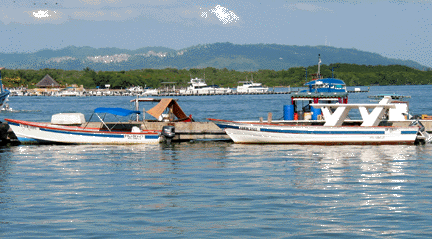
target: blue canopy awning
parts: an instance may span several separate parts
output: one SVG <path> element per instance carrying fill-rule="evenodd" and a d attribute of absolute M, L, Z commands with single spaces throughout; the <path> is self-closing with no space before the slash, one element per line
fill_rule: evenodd
<path fill-rule="evenodd" d="M 131 114 L 140 114 L 140 111 L 135 111 L 122 108 L 109 108 L 99 107 L 101 108 L 96 108 L 94 111 L 94 113 L 109 113 L 114 115 L 123 116 L 127 116 Z"/>
<path fill-rule="evenodd" d="M 305 84 L 306 85 L 314 85 L 318 83 L 316 82 L 320 82 L 324 84 L 341 85 L 345 85 L 345 82 L 339 79 L 331 78 L 325 78 L 323 79 L 319 79 L 311 81 Z"/>

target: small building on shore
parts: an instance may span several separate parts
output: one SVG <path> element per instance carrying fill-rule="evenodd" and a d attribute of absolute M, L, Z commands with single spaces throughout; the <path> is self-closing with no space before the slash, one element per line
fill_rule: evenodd
<path fill-rule="evenodd" d="M 47 75 L 44 76 L 36 85 L 37 88 L 59 88 L 61 87 L 59 83 L 55 81 L 52 77 L 47 74 Z"/>

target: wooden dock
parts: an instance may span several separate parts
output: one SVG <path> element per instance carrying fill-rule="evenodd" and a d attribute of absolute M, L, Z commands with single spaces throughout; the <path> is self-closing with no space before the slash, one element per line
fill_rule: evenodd
<path fill-rule="evenodd" d="M 284 95 L 291 94 L 300 90 L 300 89 L 295 90 L 291 90 L 289 87 L 287 91 L 275 91 L 274 89 L 267 92 L 240 92 L 234 91 L 227 93 L 222 93 L 188 94 L 181 93 L 177 90 L 163 89 L 159 91 L 159 94 L 149 94 L 128 92 L 127 90 L 123 89 L 92 89 L 86 90 L 76 95 L 70 95 L 67 97 L 99 96 L 135 96 L 158 97 L 169 97 L 192 96 L 202 96 L 231 95 Z M 21 92 L 20 94 L 13 92 L 9 96 L 57 96 L 55 91 L 46 91 L 36 90 L 32 89 L 25 93 Z M 370 91 L 370 87 L 365 88 L 357 87 L 356 88 L 347 90 L 347 93 L 366 93 Z"/>
<path fill-rule="evenodd" d="M 189 96 L 207 96 L 226 95 L 265 95 L 284 94 L 290 94 L 293 92 L 289 91 L 277 92 L 273 91 L 270 91 L 266 92 L 257 92 L 241 93 L 237 92 L 225 93 L 216 93 L 196 94 L 183 94 L 172 92 L 163 92 L 157 95 L 157 96 L 162 97 L 170 97 Z"/>
<path fill-rule="evenodd" d="M 174 126 L 175 130 L 175 137 L 173 138 L 173 142 L 177 142 L 199 140 L 231 140 L 224 130 L 220 129 L 217 125 L 212 122 L 165 122 L 149 121 L 141 122 L 141 129 L 146 130 L 162 130 L 163 126 Z"/>

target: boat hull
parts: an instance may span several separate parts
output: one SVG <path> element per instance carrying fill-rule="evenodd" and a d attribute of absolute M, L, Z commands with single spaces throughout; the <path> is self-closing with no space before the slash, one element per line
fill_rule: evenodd
<path fill-rule="evenodd" d="M 24 144 L 44 144 L 48 143 L 69 144 L 157 144 L 161 141 L 160 133 L 153 131 L 134 132 L 104 131 L 97 129 L 86 129 L 81 127 L 53 125 L 46 123 L 40 123 L 9 119 L 5 119 L 20 142 Z"/>
<path fill-rule="evenodd" d="M 268 92 L 268 88 L 249 88 L 245 89 L 241 88 L 237 88 L 237 92 L 240 93 L 264 93 Z"/>
<path fill-rule="evenodd" d="M 252 124 L 237 122 L 220 122 L 215 122 L 219 127 L 224 129 L 227 134 L 235 143 L 256 144 L 323 144 L 327 145 L 352 144 L 415 144 L 419 129 L 416 127 L 375 127 L 353 126 L 303 126 L 287 125 L 265 124 Z"/>

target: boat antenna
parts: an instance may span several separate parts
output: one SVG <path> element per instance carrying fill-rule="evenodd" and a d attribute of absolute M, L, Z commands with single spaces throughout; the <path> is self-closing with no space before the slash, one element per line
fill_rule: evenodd
<path fill-rule="evenodd" d="M 317 75 L 318 79 L 322 78 L 320 76 L 320 65 L 321 61 L 320 54 L 318 54 L 318 70 Z"/>
<path fill-rule="evenodd" d="M 307 67 L 305 67 L 305 83 L 307 83 Z"/>

